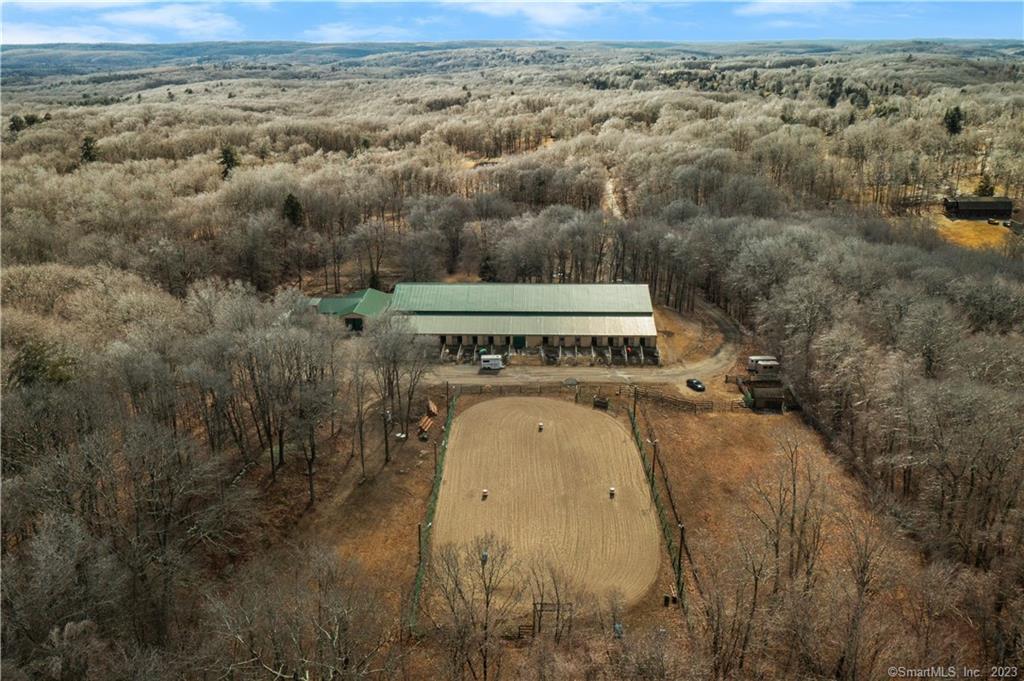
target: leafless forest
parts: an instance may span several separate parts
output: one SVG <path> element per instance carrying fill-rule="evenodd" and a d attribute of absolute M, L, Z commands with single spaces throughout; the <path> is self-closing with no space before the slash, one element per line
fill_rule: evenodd
<path fill-rule="evenodd" d="M 1024 651 L 1024 238 L 1009 234 L 1000 250 L 968 250 L 945 243 L 931 226 L 943 196 L 980 191 L 1024 200 L 1024 45 L 1018 42 L 708 46 L 500 44 L 413 46 L 212 45 L 132 47 L 3 47 L 2 279 L 3 671 L 4 679 L 748 679 L 879 679 L 885 664 L 1020 664 Z M 305 295 L 433 281 L 647 282 L 655 300 L 687 313 L 699 299 L 718 306 L 780 356 L 809 421 L 857 485 L 871 518 L 823 525 L 822 481 L 802 468 L 794 445 L 776 482 L 756 487 L 747 513 L 756 527 L 729 569 L 707 575 L 686 632 L 639 626 L 610 652 L 591 644 L 614 615 L 614 603 L 595 607 L 596 616 L 515 649 L 494 632 L 509 621 L 508 603 L 492 597 L 514 558 L 498 550 L 485 570 L 452 547 L 436 562 L 437 599 L 427 625 L 412 633 L 372 572 L 284 524 L 267 542 L 285 483 L 312 510 L 324 499 L 319 466 L 348 459 L 362 478 L 388 466 L 393 454 L 379 419 L 385 405 L 407 423 L 424 397 L 435 346 L 413 341 L 400 319 L 385 317 L 358 338 L 303 310 Z M 884 559 L 880 537 L 898 537 L 911 551 L 911 568 Z M 732 536 L 706 551 L 733 552 Z"/>

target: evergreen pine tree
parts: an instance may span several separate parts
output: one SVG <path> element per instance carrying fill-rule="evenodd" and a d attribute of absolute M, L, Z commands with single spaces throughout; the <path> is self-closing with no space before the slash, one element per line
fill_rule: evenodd
<path fill-rule="evenodd" d="M 238 164 L 238 160 L 235 152 L 232 147 L 226 145 L 221 148 L 221 157 L 219 163 L 222 167 L 222 178 L 226 180 L 231 172 Z"/>
<path fill-rule="evenodd" d="M 487 282 L 493 282 L 497 281 L 497 271 L 490 253 L 486 253 L 482 260 L 479 269 L 479 275 L 482 281 Z"/>
<path fill-rule="evenodd" d="M 304 217 L 304 210 L 299 200 L 292 193 L 288 193 L 284 201 L 282 212 L 284 218 L 294 227 L 300 226 Z"/>
<path fill-rule="evenodd" d="M 91 136 L 86 136 L 82 142 L 80 155 L 82 163 L 88 163 L 96 160 L 96 144 L 95 139 Z"/>
<path fill-rule="evenodd" d="M 975 191 L 976 196 L 989 197 L 994 196 L 995 192 L 995 187 L 991 180 L 987 174 L 982 174 Z"/>
<path fill-rule="evenodd" d="M 956 135 L 962 132 L 965 115 L 959 106 L 955 106 L 946 111 L 944 115 L 944 124 L 949 135 Z"/>

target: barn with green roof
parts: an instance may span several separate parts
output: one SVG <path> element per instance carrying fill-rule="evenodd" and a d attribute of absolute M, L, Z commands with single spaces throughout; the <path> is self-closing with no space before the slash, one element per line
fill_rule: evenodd
<path fill-rule="evenodd" d="M 319 297 L 310 299 L 310 305 L 315 306 L 318 312 L 322 314 L 343 318 L 346 325 L 353 331 L 358 332 L 362 331 L 366 320 L 374 317 L 385 311 L 390 305 L 391 296 L 375 289 L 367 288 L 341 296 L 331 296 Z"/>
<path fill-rule="evenodd" d="M 657 331 L 648 286 L 640 284 L 473 284 L 399 283 L 392 294 L 390 310 L 407 315 L 416 334 L 435 337 L 443 345 L 524 348 L 542 346 L 562 347 L 629 346 L 652 348 L 656 346 Z"/>
<path fill-rule="evenodd" d="M 442 346 L 470 348 L 485 347 L 496 351 L 543 347 L 582 348 L 599 347 L 656 349 L 657 332 L 648 286 L 639 284 L 405 283 L 398 283 L 392 295 L 367 288 L 339 297 L 313 298 L 311 302 L 320 313 L 343 318 L 352 331 L 362 331 L 366 321 L 388 310 L 406 316 L 415 334 L 434 338 Z"/>

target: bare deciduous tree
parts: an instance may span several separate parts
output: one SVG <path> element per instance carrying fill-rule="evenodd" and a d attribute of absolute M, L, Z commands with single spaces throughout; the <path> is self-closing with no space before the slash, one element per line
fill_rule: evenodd
<path fill-rule="evenodd" d="M 209 606 L 216 643 L 213 653 L 217 673 L 228 674 L 240 679 L 267 679 L 351 680 L 388 677 L 396 669 L 395 634 L 380 606 L 371 582 L 354 563 L 341 561 L 332 547 L 315 545 L 299 547 L 260 561 L 248 569 L 230 595 L 210 595 Z M 286 570 L 279 569 L 282 564 L 294 566 Z"/>
<path fill-rule="evenodd" d="M 430 563 L 431 585 L 437 591 L 429 610 L 429 615 L 439 629 L 445 643 L 448 675 L 454 680 L 469 677 L 482 680 L 499 678 L 503 660 L 501 638 L 521 606 L 520 597 L 523 589 L 518 566 L 508 545 L 490 535 L 484 535 L 463 546 L 446 545 L 438 548 Z"/>

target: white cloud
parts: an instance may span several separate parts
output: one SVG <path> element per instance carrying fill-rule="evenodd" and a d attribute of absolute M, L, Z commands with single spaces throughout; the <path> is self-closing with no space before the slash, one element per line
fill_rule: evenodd
<path fill-rule="evenodd" d="M 848 9 L 852 3 L 845 0 L 756 0 L 734 9 L 734 14 L 748 16 L 757 16 L 781 14 L 821 15 L 836 9 Z"/>
<path fill-rule="evenodd" d="M 818 23 L 807 21 L 798 21 L 786 19 L 765 21 L 764 26 L 772 28 L 786 29 L 795 28 L 816 28 L 821 25 Z"/>
<path fill-rule="evenodd" d="M 88 10 L 109 9 L 114 7 L 123 6 L 139 5 L 138 0 L 25 0 L 18 2 L 11 2 L 7 4 L 22 10 L 41 12 L 80 10 Z"/>
<path fill-rule="evenodd" d="M 204 5 L 192 4 L 171 4 L 152 7 L 147 6 L 129 10 L 106 12 L 99 17 L 105 22 L 116 25 L 167 29 L 175 32 L 187 39 L 237 39 L 241 37 L 242 27 L 234 18 L 224 13 L 215 11 Z"/>
<path fill-rule="evenodd" d="M 314 42 L 336 43 L 377 41 L 382 42 L 394 42 L 415 40 L 416 36 L 413 32 L 401 27 L 387 25 L 373 26 L 359 26 L 343 22 L 336 22 L 321 25 L 303 32 L 303 37 L 307 40 Z"/>
<path fill-rule="evenodd" d="M 0 28 L 0 44 L 82 43 L 103 43 L 107 42 L 138 43 L 152 42 L 152 38 L 146 34 L 128 31 L 118 31 L 105 26 L 91 25 L 59 26 L 34 23 L 4 22 Z"/>
<path fill-rule="evenodd" d="M 575 2 L 497 2 L 493 3 L 458 3 L 466 9 L 496 17 L 508 17 L 521 16 L 541 28 L 563 28 L 596 21 L 602 17 L 603 12 L 598 4 L 585 5 Z"/>

